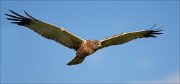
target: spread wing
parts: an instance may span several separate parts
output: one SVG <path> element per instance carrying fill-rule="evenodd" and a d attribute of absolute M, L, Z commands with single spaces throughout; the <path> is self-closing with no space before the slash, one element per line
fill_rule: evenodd
<path fill-rule="evenodd" d="M 20 15 L 17 13 L 13 11 L 9 10 L 9 11 L 14 14 L 12 15 L 8 14 L 4 14 L 10 17 L 6 19 L 13 21 L 11 22 L 14 23 L 18 25 L 27 27 L 32 30 L 44 37 L 48 39 L 54 40 L 55 41 L 69 48 L 77 50 L 82 42 L 83 40 L 76 36 L 70 33 L 62 28 L 52 25 L 42 21 L 36 19 L 31 16 L 26 12 L 24 11 L 27 16 L 27 17 Z"/>
<path fill-rule="evenodd" d="M 120 34 L 107 38 L 103 40 L 101 40 L 101 43 L 102 47 L 100 48 L 108 47 L 109 46 L 123 44 L 135 39 L 139 38 L 143 38 L 156 37 L 155 35 L 162 34 L 160 31 L 163 31 L 159 29 L 155 29 L 153 30 L 145 30 L 134 32 L 124 33 Z"/>

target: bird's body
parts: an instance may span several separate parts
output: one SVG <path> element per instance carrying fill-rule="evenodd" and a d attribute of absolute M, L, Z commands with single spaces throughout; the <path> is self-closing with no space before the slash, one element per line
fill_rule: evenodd
<path fill-rule="evenodd" d="M 84 57 L 94 53 L 96 50 L 97 52 L 97 49 L 101 47 L 100 44 L 101 43 L 99 41 L 95 40 L 85 40 L 85 41 L 81 43 L 81 45 L 77 51 L 76 55 L 79 57 Z M 98 44 L 98 41 L 100 43 Z M 99 45 L 95 45 L 97 44 Z"/>
<path fill-rule="evenodd" d="M 78 37 L 74 35 L 60 27 L 55 26 L 42 21 L 36 19 L 31 16 L 27 13 L 25 11 L 25 14 L 29 17 L 22 16 L 15 12 L 10 10 L 14 15 L 4 14 L 10 17 L 6 19 L 11 20 L 14 22 L 11 22 L 21 26 L 24 26 L 34 31 L 44 37 L 48 39 L 53 40 L 71 49 L 73 49 L 76 51 L 76 55 L 74 59 L 67 64 L 68 65 L 74 65 L 82 63 L 86 57 L 92 54 L 98 50 L 106 47 L 116 45 L 123 44 L 135 39 L 139 38 L 143 38 L 156 37 L 155 35 L 162 34 L 160 29 L 155 29 L 145 30 L 133 32 L 124 33 L 116 35 L 106 38 L 102 40 L 85 40 Z M 154 24 L 153 29 L 155 26 Z"/>
<path fill-rule="evenodd" d="M 86 40 L 82 42 L 80 47 L 77 49 L 75 59 L 74 59 L 70 62 L 67 64 L 70 65 L 74 63 L 74 62 L 79 63 L 81 62 L 86 58 L 84 57 L 89 56 L 98 50 L 101 46 L 101 42 L 97 40 Z M 78 59 L 80 60 L 75 60 Z"/>

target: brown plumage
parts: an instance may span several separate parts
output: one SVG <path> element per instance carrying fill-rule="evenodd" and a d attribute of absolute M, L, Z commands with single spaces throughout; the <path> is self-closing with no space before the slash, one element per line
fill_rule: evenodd
<path fill-rule="evenodd" d="M 145 30 L 134 32 L 124 33 L 113 36 L 110 37 L 103 40 L 84 40 L 74 35 L 60 27 L 55 26 L 44 22 L 36 19 L 31 16 L 26 12 L 24 13 L 28 16 L 27 17 L 20 15 L 17 13 L 13 11 L 9 10 L 10 12 L 14 14 L 15 15 L 6 14 L 4 14 L 8 16 L 11 17 L 6 19 L 11 20 L 14 22 L 11 22 L 21 26 L 24 26 L 34 31 L 44 37 L 55 41 L 67 47 L 75 50 L 76 51 L 76 55 L 74 59 L 70 61 L 67 65 L 74 65 L 82 63 L 86 57 L 92 54 L 98 50 L 109 46 L 122 44 L 138 38 L 145 38 L 152 37 L 156 37 L 155 35 L 159 34 L 163 34 L 159 32 L 163 30 L 158 29 L 160 28 L 156 29 Z M 154 24 L 153 29 L 155 26 Z"/>

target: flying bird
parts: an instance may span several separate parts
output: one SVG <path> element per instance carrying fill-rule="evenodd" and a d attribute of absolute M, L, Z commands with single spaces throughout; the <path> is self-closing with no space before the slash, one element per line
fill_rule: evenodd
<path fill-rule="evenodd" d="M 123 44 L 135 39 L 142 38 L 156 37 L 156 35 L 161 34 L 162 29 L 158 28 L 159 29 L 152 29 L 156 26 L 154 25 L 151 29 L 147 30 L 144 30 L 132 32 L 123 33 L 119 34 L 106 38 L 102 40 L 85 40 L 75 35 L 60 27 L 55 26 L 51 24 L 44 22 L 35 18 L 31 16 L 25 11 L 23 12 L 27 15 L 25 16 L 23 16 L 11 10 L 8 10 L 13 14 L 4 14 L 10 17 L 7 18 L 7 19 L 12 21 L 12 23 L 29 28 L 30 29 L 44 37 L 55 41 L 71 49 L 73 49 L 76 51 L 76 55 L 71 61 L 66 64 L 69 65 L 76 65 L 82 63 L 86 57 L 92 54 L 98 50 L 106 47 L 116 45 Z"/>

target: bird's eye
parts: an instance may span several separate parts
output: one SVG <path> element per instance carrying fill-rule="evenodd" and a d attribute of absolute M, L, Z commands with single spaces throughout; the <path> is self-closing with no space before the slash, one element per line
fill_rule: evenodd
<path fill-rule="evenodd" d="M 98 43 L 94 43 L 99 46 L 100 44 L 101 46 L 101 44 L 97 42 Z"/>

